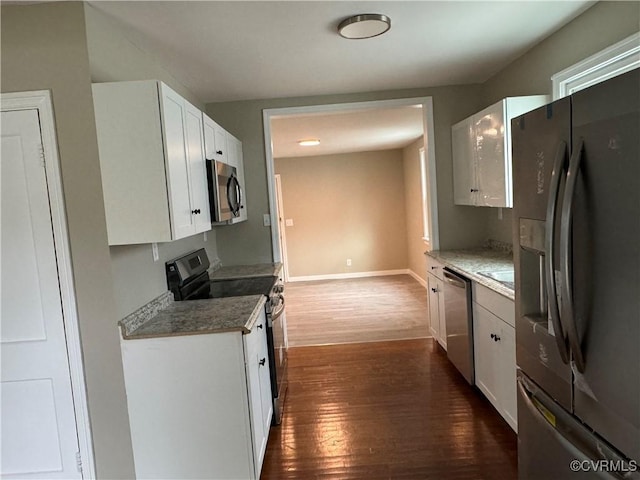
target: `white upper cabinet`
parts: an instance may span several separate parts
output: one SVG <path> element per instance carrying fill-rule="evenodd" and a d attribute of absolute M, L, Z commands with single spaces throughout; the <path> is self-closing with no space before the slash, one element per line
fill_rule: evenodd
<path fill-rule="evenodd" d="M 236 168 L 236 173 L 240 189 L 240 206 L 239 215 L 225 222 L 220 222 L 220 224 L 233 224 L 247 220 L 246 195 L 243 157 L 242 142 L 226 131 L 213 120 L 206 115 L 203 114 L 205 151 L 207 161 L 213 160 L 225 163 Z"/>
<path fill-rule="evenodd" d="M 109 245 L 168 242 L 211 229 L 207 185 L 201 112 L 162 82 L 153 80 L 94 84 L 93 93 Z"/>
<path fill-rule="evenodd" d="M 486 206 L 493 207 L 513 207 L 512 182 L 511 143 L 510 125 L 511 119 L 545 104 L 549 101 L 549 96 L 539 95 L 540 96 L 509 97 L 452 126 L 452 145 L 454 188 L 454 203 L 460 205 Z"/>

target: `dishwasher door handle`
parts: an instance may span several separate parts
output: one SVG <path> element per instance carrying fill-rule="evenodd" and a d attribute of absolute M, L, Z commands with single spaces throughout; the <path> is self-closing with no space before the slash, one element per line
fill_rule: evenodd
<path fill-rule="evenodd" d="M 452 274 L 445 270 L 444 273 L 445 281 L 449 284 L 456 287 L 464 289 L 466 286 L 465 282 L 461 280 L 456 276 Z"/>

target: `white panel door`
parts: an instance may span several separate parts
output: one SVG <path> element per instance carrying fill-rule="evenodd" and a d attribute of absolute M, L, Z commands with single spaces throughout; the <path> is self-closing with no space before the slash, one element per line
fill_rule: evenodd
<path fill-rule="evenodd" d="M 41 154 L 42 146 L 38 110 L 2 111 L 1 172 L 1 259 L 2 263 L 0 340 L 1 344 L 1 471 L 3 478 L 37 478 L 56 479 L 83 478 L 77 467 L 76 455 L 79 450 L 63 316 L 45 168 Z"/>

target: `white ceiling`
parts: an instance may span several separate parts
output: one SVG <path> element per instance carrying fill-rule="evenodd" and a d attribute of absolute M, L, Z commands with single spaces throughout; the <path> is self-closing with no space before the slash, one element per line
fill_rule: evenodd
<path fill-rule="evenodd" d="M 94 6 L 132 29 L 132 41 L 158 59 L 169 72 L 205 103 L 209 102 L 362 92 L 483 82 L 534 45 L 595 3 L 582 1 L 187 1 L 89 1 Z M 358 13 L 381 13 L 391 17 L 391 30 L 384 35 L 366 40 L 347 40 L 337 35 L 336 28 L 342 19 Z"/>
<path fill-rule="evenodd" d="M 273 118 L 271 122 L 271 129 L 274 158 L 313 156 L 352 152 L 382 150 L 403 148 L 423 135 L 423 112 L 422 105 L 368 110 L 344 111 L 328 113 L 286 116 Z M 297 141 L 312 138 L 320 140 L 320 145 L 311 147 L 300 147 Z"/>
<path fill-rule="evenodd" d="M 592 1 L 245 1 L 88 1 L 123 26 L 130 41 L 156 58 L 165 69 L 205 103 L 242 100 L 364 92 L 483 82 L 530 48 L 591 6 Z M 422 134 L 422 113 L 420 109 L 405 107 L 376 111 L 300 116 L 276 119 L 272 125 L 274 157 L 303 156 L 404 147 Z M 344 18 L 360 13 L 381 13 L 391 17 L 391 30 L 384 35 L 366 40 L 347 40 L 337 34 L 337 26 Z M 295 142 L 305 137 L 317 137 L 323 142 L 318 147 L 302 148 Z"/>

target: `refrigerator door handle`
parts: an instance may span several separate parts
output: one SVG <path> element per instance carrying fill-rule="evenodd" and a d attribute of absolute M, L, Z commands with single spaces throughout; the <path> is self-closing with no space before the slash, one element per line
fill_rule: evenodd
<path fill-rule="evenodd" d="M 578 335 L 574 313 L 572 276 L 572 244 L 571 231 L 573 211 L 573 203 L 578 173 L 580 169 L 584 145 L 584 140 L 580 139 L 578 146 L 574 151 L 570 160 L 562 208 L 560 239 L 560 254 L 562 293 L 562 317 L 567 333 L 571 350 L 576 367 L 580 373 L 584 373 L 585 363 Z"/>
<path fill-rule="evenodd" d="M 555 271 L 554 267 L 556 255 L 555 246 L 555 229 L 561 180 L 565 177 L 565 173 L 567 150 L 567 144 L 561 140 L 557 150 L 554 162 L 550 184 L 550 190 L 548 199 L 546 219 L 545 237 L 545 248 L 546 252 L 545 265 L 545 276 L 548 307 L 549 313 L 554 330 L 556 343 L 561 359 L 565 364 L 569 364 L 569 354 L 566 341 L 564 329 L 562 325 L 558 302 L 555 279 Z"/>

